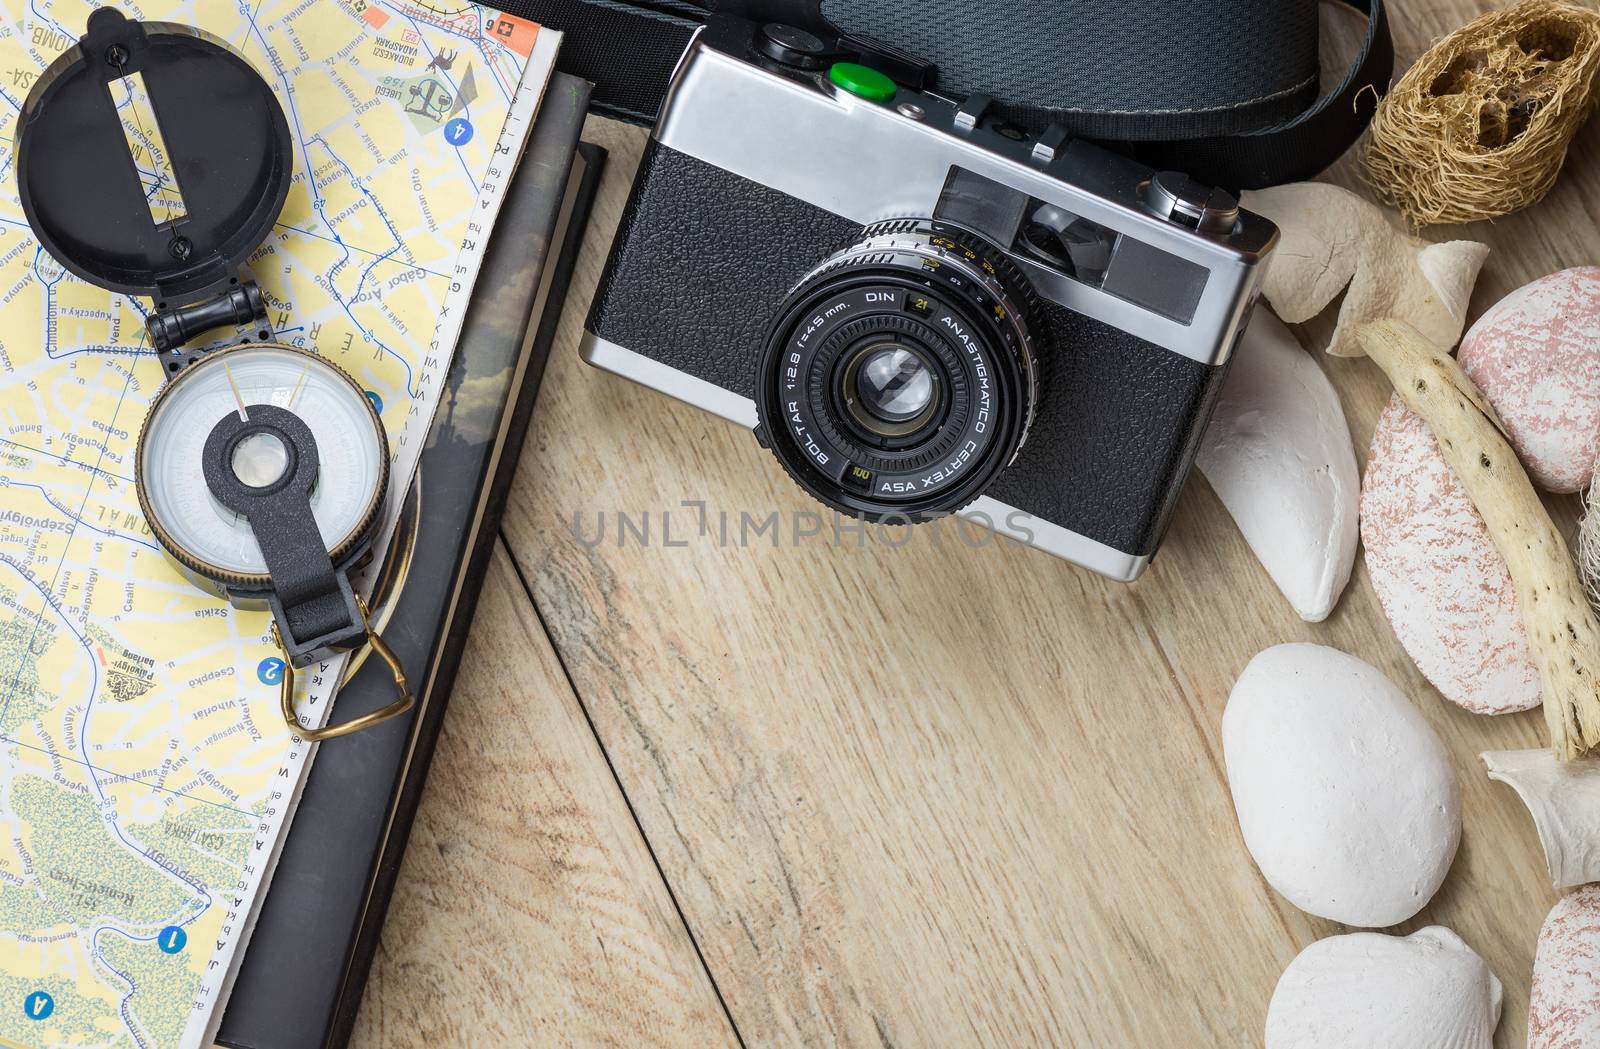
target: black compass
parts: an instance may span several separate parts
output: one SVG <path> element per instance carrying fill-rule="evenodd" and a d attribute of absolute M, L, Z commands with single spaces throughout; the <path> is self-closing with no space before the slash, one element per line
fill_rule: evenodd
<path fill-rule="evenodd" d="M 23 209 L 42 246 L 74 274 L 108 290 L 154 300 L 145 325 L 166 377 L 140 432 L 134 475 L 140 504 L 163 549 L 200 585 L 240 606 L 271 609 L 274 633 L 292 669 L 368 643 L 390 664 L 400 696 L 390 707 L 340 725 L 308 730 L 293 713 L 293 669 L 284 674 L 283 712 L 294 729 L 314 741 L 351 732 L 406 710 L 411 700 L 399 664 L 368 624 L 368 612 L 349 575 L 370 560 L 388 492 L 389 450 L 384 426 L 362 388 L 336 365 L 302 348 L 274 341 L 261 291 L 241 267 L 270 234 L 287 196 L 294 167 L 288 124 L 270 86 L 243 56 L 204 31 L 180 24 L 130 21 L 114 8 L 91 13 L 85 35 L 42 74 L 22 107 L 16 133 L 17 179 Z M 220 348 L 191 345 L 218 328 L 235 333 Z"/>

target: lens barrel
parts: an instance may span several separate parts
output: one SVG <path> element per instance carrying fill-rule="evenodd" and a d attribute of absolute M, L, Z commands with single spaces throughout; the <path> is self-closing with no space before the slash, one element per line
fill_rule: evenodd
<path fill-rule="evenodd" d="M 966 229 L 925 218 L 883 223 L 867 228 L 858 242 L 827 259 L 803 279 L 784 302 L 757 363 L 756 400 L 762 438 L 792 477 L 816 499 L 842 512 L 871 520 L 916 523 L 952 513 L 978 497 L 1023 446 L 1039 394 L 1040 335 L 1035 324 L 1038 303 L 1028 282 L 1000 250 Z"/>

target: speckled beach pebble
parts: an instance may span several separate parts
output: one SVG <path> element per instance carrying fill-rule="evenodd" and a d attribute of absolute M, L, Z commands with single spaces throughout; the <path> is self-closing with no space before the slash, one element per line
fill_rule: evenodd
<path fill-rule="evenodd" d="M 1557 903 L 1548 916 L 1540 932 L 1534 969 L 1529 1014 L 1528 1049 L 1593 1049 L 1600 1046 L 1600 885 L 1591 885 L 1575 891 Z"/>
<path fill-rule="evenodd" d="M 1474 713 L 1495 714 L 1531 709 L 1540 702 L 1540 686 L 1511 576 L 1482 519 L 1442 455 L 1429 426 L 1396 398 L 1392 397 L 1376 425 L 1363 482 L 1360 523 L 1366 561 L 1376 593 L 1399 640 L 1423 674 L 1448 700 Z"/>
<path fill-rule="evenodd" d="M 1593 476 L 1600 451 L 1600 267 L 1578 267 L 1547 275 L 1511 293 L 1490 309 L 1464 336 L 1458 354 L 1459 362 L 1501 418 L 1511 442 L 1535 484 L 1550 491 L 1568 493 L 1585 489 Z"/>

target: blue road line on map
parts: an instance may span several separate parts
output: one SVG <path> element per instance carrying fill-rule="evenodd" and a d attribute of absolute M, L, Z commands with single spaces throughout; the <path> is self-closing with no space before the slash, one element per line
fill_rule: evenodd
<path fill-rule="evenodd" d="M 119 1004 L 119 1013 L 129 1033 L 134 1039 L 139 1049 L 147 1049 L 147 1045 L 136 1029 L 129 1011 L 129 1003 L 138 990 L 136 982 L 127 974 L 116 968 L 99 950 L 95 942 L 95 934 L 91 934 L 90 943 L 93 955 L 98 961 L 128 985 L 128 991 L 122 998 Z"/>
<path fill-rule="evenodd" d="M 345 172 L 351 184 L 369 200 L 396 244 L 394 251 L 398 251 L 403 245 L 403 239 L 391 221 L 378 198 L 361 182 L 352 169 L 334 150 L 330 143 L 320 133 L 311 137 L 309 141 L 318 143 L 327 151 L 330 156 Z M 308 168 L 308 182 L 314 182 Z"/>
<path fill-rule="evenodd" d="M 386 253 L 373 260 L 363 271 L 351 296 L 352 301 L 358 299 L 368 275 L 377 264 L 390 258 L 403 247 L 403 239 L 388 217 L 377 197 L 361 183 L 347 163 L 336 153 L 326 139 L 316 134 L 310 141 L 318 143 L 345 172 L 350 182 L 370 201 L 395 242 L 395 246 Z M 406 372 L 406 390 L 416 397 L 412 389 L 413 377 L 409 362 L 380 342 L 371 338 L 371 334 L 355 318 L 349 307 L 337 294 L 332 293 L 353 322 L 362 329 L 363 335 L 400 361 Z M 345 252 L 348 261 L 350 250 L 335 230 L 335 241 Z M 318 212 L 322 216 L 323 211 L 319 195 Z M 308 175 L 308 180 L 314 183 L 314 179 Z"/>
<path fill-rule="evenodd" d="M 247 39 L 263 4 L 266 0 L 258 0 L 253 8 L 246 13 L 247 23 L 237 44 L 233 45 L 236 50 L 243 51 Z"/>
<path fill-rule="evenodd" d="M 43 311 L 44 337 L 43 346 L 46 357 L 53 360 L 55 356 L 51 351 L 51 346 L 54 341 L 54 334 L 51 322 L 51 307 L 54 286 L 63 278 L 64 270 L 52 281 L 45 280 L 39 269 L 39 263 L 44 251 L 42 244 L 37 245 L 32 267 L 35 278 L 44 289 L 45 307 Z"/>
<path fill-rule="evenodd" d="M 120 346 L 86 346 L 57 353 L 50 350 L 57 340 L 50 319 L 55 286 L 67 278 L 67 272 L 64 268 L 53 280 L 47 281 L 39 271 L 39 264 L 46 251 L 40 243 L 36 248 L 32 268 L 35 279 L 44 289 L 45 298 L 43 347 L 47 358 L 51 360 L 61 360 L 80 353 L 110 353 L 136 356 L 145 354 L 154 355 L 154 349 L 144 350 L 145 333 L 141 335 L 138 345 L 131 348 Z M 130 303 L 143 316 L 148 316 L 148 311 L 135 299 L 129 296 L 122 296 L 122 301 Z M 12 223 L 27 229 L 26 223 Z"/>
<path fill-rule="evenodd" d="M 345 259 L 340 262 L 349 261 L 351 249 L 328 221 L 309 157 L 309 144 L 301 125 L 287 75 L 251 12 L 249 18 L 251 31 L 256 35 L 283 84 L 293 131 L 300 145 L 306 174 L 306 183 L 312 196 L 314 208 L 320 222 L 329 229 L 335 243 L 345 252 Z M 349 304 L 332 288 L 330 279 L 330 294 L 352 323 L 361 333 L 363 338 L 400 362 L 406 373 L 405 387 L 409 395 L 416 397 L 420 394 L 413 389 L 414 378 L 411 366 L 405 357 L 376 338 L 355 316 Z M 350 168 L 319 135 L 312 139 L 319 142 L 350 176 L 352 183 L 372 200 L 386 226 L 399 244 L 402 240 L 371 193 L 356 180 Z"/>
<path fill-rule="evenodd" d="M 45 253 L 43 245 L 37 245 L 32 266 L 35 279 L 43 288 L 45 297 L 43 349 L 48 360 L 60 360 L 82 353 L 101 353 L 136 356 L 143 355 L 154 355 L 155 350 L 144 350 L 145 335 L 141 334 L 139 345 L 132 348 L 114 345 L 102 346 L 85 346 L 61 352 L 52 352 L 52 346 L 56 344 L 56 335 L 50 320 L 54 288 L 68 277 L 65 268 L 52 280 L 45 280 L 39 269 L 39 264 Z M 123 301 L 131 303 L 141 315 L 148 316 L 148 311 L 135 299 L 124 296 Z M 26 229 L 26 223 L 12 223 Z"/>
<path fill-rule="evenodd" d="M 11 446 L 31 453 L 48 457 L 68 465 L 72 465 L 91 472 L 117 478 L 130 484 L 134 483 L 134 478 L 123 475 L 86 463 L 4 438 L 0 438 L 0 444 Z"/>
<path fill-rule="evenodd" d="M 144 786 L 156 791 L 208 806 L 222 809 L 259 820 L 259 814 L 238 808 L 224 803 L 213 801 L 197 795 L 165 787 L 149 781 L 90 764 L 86 766 L 98 773 L 126 782 Z M 48 748 L 32 745 L 7 734 L 0 733 L 0 742 L 30 750 L 49 756 L 69 761 L 75 764 L 86 765 L 81 759 Z M 6 563 L 16 569 L 16 564 L 0 556 L 0 563 Z"/>
<path fill-rule="evenodd" d="M 99 664 L 95 656 L 94 647 L 52 598 L 53 584 L 49 592 L 11 558 L 0 556 L 0 561 L 13 569 L 43 597 L 48 608 L 55 613 L 80 645 L 91 672 L 90 688 L 78 732 L 82 765 L 90 771 L 89 777 L 103 806 L 108 800 L 98 774 L 99 769 L 88 759 L 87 752 L 90 722 L 99 687 Z M 196 917 L 208 910 L 214 901 L 207 888 L 174 867 L 160 862 L 143 847 L 127 837 L 120 825 L 113 809 L 107 822 L 113 833 L 124 845 L 163 872 L 198 893 L 205 901 Z M 133 777 L 110 773 L 118 779 L 148 785 Z M 6 699 L 6 708 L 0 708 L 1 718 L 15 691 L 15 679 Z M 35 626 L 35 638 L 45 616 L 42 609 Z M 10 737 L 3 737 L 15 745 L 28 746 Z M 104 957 L 100 958 L 113 972 L 117 972 Z M 30 747 L 38 752 L 44 748 Z M 32 649 L 32 638 L 27 648 Z M 18 679 L 21 671 L 19 660 Z"/>
<path fill-rule="evenodd" d="M 45 500 L 59 512 L 73 519 L 87 528 L 112 538 L 133 542 L 159 552 L 160 548 L 156 543 L 127 534 L 102 528 L 74 516 L 70 510 L 53 499 L 48 490 L 42 486 L 28 482 L 13 480 L 8 485 L 0 486 L 0 491 L 5 487 L 27 487 L 39 491 Z"/>
<path fill-rule="evenodd" d="M 480 190 L 480 186 L 472 177 L 471 173 L 460 150 L 455 150 L 456 157 L 463 171 L 464 176 L 476 195 Z M 453 98 L 459 94 L 458 86 L 448 73 L 440 68 L 439 73 L 450 86 Z M 431 60 L 436 54 L 428 47 L 424 35 L 419 31 L 417 35 L 419 43 L 428 53 Z M 462 108 L 470 115 L 470 104 Z M 407 15 L 406 19 L 416 26 L 416 22 Z"/>
<path fill-rule="evenodd" d="M 76 43 L 79 35 L 71 33 L 60 23 L 39 10 L 36 3 L 30 0 L 29 5 L 30 11 L 39 19 L 47 23 L 58 32 Z"/>
<path fill-rule="evenodd" d="M 355 245 L 351 245 L 335 237 L 331 237 L 290 224 L 280 222 L 275 224 L 279 228 L 288 230 L 330 243 L 336 244 L 367 255 L 378 256 L 378 252 Z M 449 279 L 448 275 L 422 266 L 409 263 L 404 260 L 393 260 L 398 265 L 444 279 Z"/>
<path fill-rule="evenodd" d="M 440 22 L 427 21 L 426 24 L 451 35 L 457 36 L 475 45 L 475 48 L 489 69 L 491 79 L 499 89 L 508 102 L 513 97 L 499 77 L 483 33 L 482 15 L 480 10 L 478 33 L 475 37 L 450 25 Z M 379 6 L 387 7 L 411 23 L 413 27 L 418 27 L 418 23 L 406 9 L 384 0 L 379 0 Z"/>
<path fill-rule="evenodd" d="M 365 282 L 374 267 L 379 263 L 385 261 L 394 255 L 398 247 L 371 261 L 363 271 L 351 296 L 352 300 L 358 300 L 364 287 Z"/>
<path fill-rule="evenodd" d="M 24 578 L 38 589 L 48 605 L 55 608 L 53 597 L 55 587 L 65 563 L 65 554 L 69 551 L 72 540 L 75 536 L 79 521 L 93 486 L 94 477 L 91 477 L 90 482 L 85 488 L 85 492 L 79 508 L 64 544 L 62 557 L 58 561 L 55 572 L 47 588 L 41 588 L 31 575 L 8 559 L 0 558 L 20 572 Z M 19 665 L 2 703 L 0 703 L 0 720 L 2 720 L 9 707 L 22 671 L 22 660 Z M 132 383 L 131 371 L 126 378 L 107 429 L 114 428 L 116 419 L 124 402 L 128 388 Z M 31 653 L 43 620 L 42 612 L 35 624 L 25 649 Z M 100 463 L 105 457 L 108 439 L 103 439 L 100 446 L 100 453 L 94 468 L 98 472 Z M 80 728 L 80 742 L 87 733 Z M 76 632 L 69 622 L 69 628 Z M 87 754 L 84 760 L 87 764 Z"/>

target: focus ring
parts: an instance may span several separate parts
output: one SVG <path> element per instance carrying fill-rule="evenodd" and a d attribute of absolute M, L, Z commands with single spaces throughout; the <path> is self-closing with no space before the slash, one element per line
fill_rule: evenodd
<path fill-rule="evenodd" d="M 921 521 L 952 513 L 978 497 L 1019 452 L 1031 425 L 1039 389 L 1038 341 L 1033 326 L 1039 302 L 1027 280 L 1000 249 L 968 230 L 925 218 L 880 223 L 864 229 L 860 240 L 819 263 L 797 285 L 779 311 L 758 361 L 755 388 L 760 428 L 776 458 L 799 485 L 828 506 L 867 519 Z M 953 398 L 917 429 L 895 431 L 896 420 L 862 414 L 858 369 L 866 352 L 877 354 L 878 392 L 933 369 L 933 389 Z M 899 363 L 882 364 L 888 353 Z"/>

